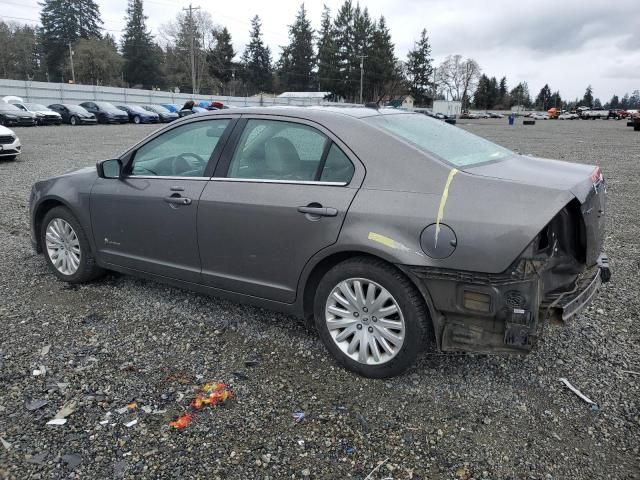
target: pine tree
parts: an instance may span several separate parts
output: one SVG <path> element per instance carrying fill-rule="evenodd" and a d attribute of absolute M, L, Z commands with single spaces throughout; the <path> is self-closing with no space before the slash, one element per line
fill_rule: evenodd
<path fill-rule="evenodd" d="M 313 47 L 313 40 L 314 32 L 311 26 L 311 23 L 307 16 L 304 4 L 302 4 L 299 10 L 294 23 L 289 29 L 290 44 L 283 48 L 279 66 L 279 71 L 281 78 L 282 85 L 288 90 L 293 91 L 307 91 L 311 89 L 313 80 L 312 73 L 315 62 L 315 55 Z"/>
<path fill-rule="evenodd" d="M 507 80 L 505 76 L 503 76 L 500 81 L 498 89 L 498 97 L 497 104 L 493 107 L 502 109 L 509 108 L 510 101 L 508 91 Z"/>
<path fill-rule="evenodd" d="M 584 96 L 581 102 L 582 105 L 591 108 L 593 105 L 594 99 L 593 94 L 593 90 L 591 85 L 588 85 L 585 92 Z"/>
<path fill-rule="evenodd" d="M 515 105 L 520 106 L 527 108 L 531 105 L 531 100 L 528 86 L 527 82 L 520 82 L 515 88 L 511 90 L 510 94 L 511 100 L 511 106 Z"/>
<path fill-rule="evenodd" d="M 48 72 L 53 75 L 61 75 L 64 71 L 64 67 L 68 64 L 69 46 L 73 44 L 80 39 L 101 39 L 101 27 L 103 23 L 100 17 L 99 7 L 94 0 L 44 0 L 40 4 L 42 8 L 40 18 L 42 27 L 40 33 L 44 53 L 46 57 L 46 63 Z"/>
<path fill-rule="evenodd" d="M 126 24 L 122 39 L 122 53 L 124 61 L 123 72 L 125 81 L 132 85 L 142 85 L 146 87 L 152 87 L 163 83 L 160 67 L 160 60 L 157 56 L 157 51 L 151 34 L 146 27 L 146 17 L 143 12 L 143 0 L 129 0 L 127 11 Z"/>
<path fill-rule="evenodd" d="M 365 70 L 371 90 L 367 96 L 377 102 L 390 93 L 389 91 L 394 84 L 397 60 L 394 53 L 394 45 L 384 17 L 380 17 L 375 27 L 372 37 L 372 42 L 367 60 L 367 64 L 368 68 Z"/>
<path fill-rule="evenodd" d="M 551 91 L 549 85 L 545 84 L 541 90 L 536 98 L 535 104 L 538 109 L 546 111 L 549 107 L 549 102 L 551 95 Z"/>
<path fill-rule="evenodd" d="M 616 109 L 620 108 L 620 102 L 619 98 L 615 93 L 608 104 L 610 109 Z"/>
<path fill-rule="evenodd" d="M 335 34 L 336 52 L 336 77 L 337 79 L 335 89 L 340 96 L 351 100 L 354 98 L 355 86 L 359 84 L 359 71 L 354 71 L 353 58 L 356 49 L 354 23 L 354 9 L 351 0 L 346 0 L 340 8 L 334 21 L 333 29 Z"/>
<path fill-rule="evenodd" d="M 236 54 L 233 48 L 231 35 L 225 26 L 221 29 L 215 29 L 213 33 L 214 45 L 208 52 L 208 57 L 209 73 L 225 85 L 233 79 L 233 60 Z"/>
<path fill-rule="evenodd" d="M 338 75 L 337 66 L 337 45 L 334 30 L 331 21 L 331 16 L 330 9 L 325 5 L 323 10 L 320 29 L 317 46 L 317 72 L 319 89 L 323 91 L 329 91 L 333 93 L 336 87 Z"/>
<path fill-rule="evenodd" d="M 249 90 L 255 92 L 271 91 L 272 81 L 272 74 L 271 53 L 269 47 L 265 46 L 262 37 L 260 17 L 257 15 L 252 18 L 251 23 L 250 41 L 245 50 L 242 57 L 243 71 L 243 78 Z"/>
<path fill-rule="evenodd" d="M 430 44 L 426 29 L 423 29 L 419 40 L 415 42 L 413 49 L 408 52 L 406 68 L 409 90 L 414 99 L 415 105 L 425 105 L 432 99 L 433 93 L 432 89 L 433 85 L 433 70 Z"/>

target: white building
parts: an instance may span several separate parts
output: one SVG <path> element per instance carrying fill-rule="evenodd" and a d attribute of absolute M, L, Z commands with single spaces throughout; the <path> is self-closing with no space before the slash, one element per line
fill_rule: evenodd
<path fill-rule="evenodd" d="M 461 101 L 435 100 L 434 100 L 432 110 L 434 114 L 440 113 L 446 115 L 450 118 L 456 118 L 460 116 L 462 109 Z"/>

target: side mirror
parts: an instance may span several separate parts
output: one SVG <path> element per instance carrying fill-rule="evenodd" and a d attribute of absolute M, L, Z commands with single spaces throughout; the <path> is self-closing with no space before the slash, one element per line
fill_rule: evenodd
<path fill-rule="evenodd" d="M 96 166 L 98 175 L 101 178 L 106 178 L 117 179 L 121 178 L 122 170 L 122 164 L 120 159 L 111 159 L 98 162 Z"/>

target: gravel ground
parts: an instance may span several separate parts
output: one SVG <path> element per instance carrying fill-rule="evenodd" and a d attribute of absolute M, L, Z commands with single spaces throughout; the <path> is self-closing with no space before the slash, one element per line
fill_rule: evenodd
<path fill-rule="evenodd" d="M 43 258 L 30 250 L 27 197 L 33 181 L 110 158 L 155 128 L 150 126 L 48 127 L 16 129 L 26 147 L 18 162 L 0 162 L 0 241 L 5 252 L 0 258 L 0 439 L 0 478 L 162 478 L 279 479 L 283 478 L 454 479 L 639 479 L 640 393 L 639 323 L 640 313 L 639 271 L 640 136 L 620 121 L 544 121 L 532 127 L 508 127 L 505 120 L 462 121 L 460 126 L 523 153 L 601 165 L 609 182 L 608 247 L 614 275 L 590 308 L 566 325 L 550 325 L 536 351 L 524 358 L 472 355 L 426 355 L 408 374 L 386 381 L 365 380 L 336 367 L 316 336 L 289 317 L 114 274 L 89 285 L 71 288 L 49 275 Z M 185 411 L 199 386 L 208 381 L 227 381 L 236 396 L 225 405 L 203 410 L 185 431 L 172 430 L 167 424 Z M 594 410 L 558 382 L 564 376 L 600 406 Z M 45 425 L 65 404 L 73 410 L 63 426 Z M 299 424 L 292 417 L 294 411 L 306 412 Z M 33 376 L 42 365 L 47 373 Z"/>

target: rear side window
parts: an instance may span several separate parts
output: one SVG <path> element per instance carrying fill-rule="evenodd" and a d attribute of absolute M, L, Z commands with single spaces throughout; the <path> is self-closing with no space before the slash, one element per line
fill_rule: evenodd
<path fill-rule="evenodd" d="M 248 120 L 232 159 L 227 176 L 231 178 L 261 179 L 266 180 L 315 181 L 324 152 L 326 143 L 330 140 L 316 129 L 305 125 L 288 122 L 269 120 Z"/>
<path fill-rule="evenodd" d="M 337 145 L 332 144 L 327 156 L 320 180 L 326 182 L 340 182 L 349 183 L 354 173 L 354 166 L 348 158 Z"/>

